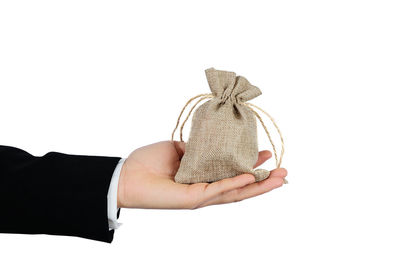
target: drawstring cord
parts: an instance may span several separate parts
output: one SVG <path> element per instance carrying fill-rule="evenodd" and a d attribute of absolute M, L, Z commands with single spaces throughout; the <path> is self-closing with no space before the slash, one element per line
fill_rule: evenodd
<path fill-rule="evenodd" d="M 272 116 L 265 111 L 261 108 L 251 103 L 244 103 L 244 105 L 248 107 L 254 114 L 259 120 L 263 127 L 268 137 L 271 144 L 272 145 L 276 163 L 276 168 L 280 168 L 282 161 L 283 155 L 285 150 L 284 147 L 284 142 L 281 131 L 280 130 Z M 276 148 L 274 143 L 268 130 L 261 117 L 252 107 L 253 107 L 259 110 L 263 113 L 270 119 L 277 131 L 280 137 L 281 143 L 281 151 L 279 159 L 278 158 Z M 285 178 L 283 183 L 287 184 L 288 182 Z"/>
<path fill-rule="evenodd" d="M 175 132 L 177 129 L 179 125 L 181 117 L 184 111 L 189 104 L 194 100 L 200 97 L 207 96 L 212 96 L 212 94 L 200 94 L 188 100 L 184 107 L 182 109 L 177 120 L 176 126 L 175 127 L 172 133 L 171 140 L 172 141 L 174 140 L 174 136 Z M 182 138 L 181 136 L 181 141 L 183 141 Z M 182 127 L 181 130 L 182 132 Z"/>
<path fill-rule="evenodd" d="M 205 96 L 199 99 L 193 106 L 190 110 L 186 118 L 183 122 L 180 129 L 180 141 L 183 142 L 183 129 L 185 124 L 189 118 L 192 112 L 197 105 L 202 101 L 206 99 L 212 98 L 214 96 L 210 95 L 212 96 Z"/>

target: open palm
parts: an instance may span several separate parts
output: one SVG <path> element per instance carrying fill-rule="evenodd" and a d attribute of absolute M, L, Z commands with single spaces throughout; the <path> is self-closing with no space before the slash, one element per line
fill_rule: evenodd
<path fill-rule="evenodd" d="M 128 208 L 183 209 L 194 209 L 210 205 L 220 204 L 234 202 L 259 195 L 281 186 L 288 172 L 283 168 L 276 169 L 272 171 L 268 179 L 256 183 L 254 176 L 250 174 L 244 174 L 231 178 L 226 178 L 216 182 L 209 183 L 182 184 L 174 182 L 174 177 L 179 167 L 181 159 L 185 152 L 185 142 L 163 141 L 139 148 L 132 152 L 126 160 L 122 168 L 118 189 L 118 206 Z M 260 151 L 258 159 L 254 167 L 259 166 L 271 157 L 271 152 L 267 151 Z"/>

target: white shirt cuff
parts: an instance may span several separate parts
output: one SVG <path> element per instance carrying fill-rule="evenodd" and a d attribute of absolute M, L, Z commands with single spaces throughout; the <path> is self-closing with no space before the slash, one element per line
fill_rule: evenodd
<path fill-rule="evenodd" d="M 123 164 L 125 160 L 123 157 L 118 163 L 116 167 L 112 176 L 108 192 L 107 199 L 107 204 L 108 220 L 109 230 L 117 229 L 122 224 L 117 222 L 117 214 L 119 210 L 117 206 L 118 182 L 119 183 L 120 174 L 122 167 Z"/>

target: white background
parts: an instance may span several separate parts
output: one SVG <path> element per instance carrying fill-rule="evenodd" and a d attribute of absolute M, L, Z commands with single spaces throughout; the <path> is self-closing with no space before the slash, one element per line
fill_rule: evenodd
<path fill-rule="evenodd" d="M 182 105 L 192 96 L 210 91 L 203 71 L 209 67 L 232 71 L 247 78 L 264 92 L 252 102 L 261 106 L 274 116 L 283 133 L 288 147 L 282 164 L 289 170 L 289 184 L 262 196 L 236 203 L 193 210 L 122 210 L 120 220 L 124 225 L 116 232 L 113 244 L 109 244 L 71 237 L 14 235 L 0 234 L 0 266 L 363 266 L 399 266 L 400 235 L 399 228 L 399 153 L 400 25 L 398 1 L 169 1 L 0 1 L 0 144 L 20 147 L 37 156 L 53 151 L 75 154 L 120 156 L 125 157 L 137 147 L 162 140 L 168 140 Z M 260 149 L 271 149 L 266 136 L 259 127 Z M 272 160 L 264 165 L 270 169 L 274 167 Z M 187 139 L 189 126 L 184 134 Z"/>

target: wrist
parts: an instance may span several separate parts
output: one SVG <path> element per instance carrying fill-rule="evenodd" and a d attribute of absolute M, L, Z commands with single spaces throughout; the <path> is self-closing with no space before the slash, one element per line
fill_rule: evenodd
<path fill-rule="evenodd" d="M 118 183 L 117 198 L 117 207 L 119 208 L 123 208 L 125 207 L 123 203 L 124 203 L 123 198 L 124 200 L 125 190 L 125 186 L 126 168 L 126 162 L 124 162 L 122 166 Z"/>

